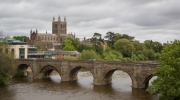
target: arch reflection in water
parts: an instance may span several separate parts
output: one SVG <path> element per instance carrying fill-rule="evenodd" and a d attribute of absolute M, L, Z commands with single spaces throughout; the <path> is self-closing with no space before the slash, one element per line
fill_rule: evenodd
<path fill-rule="evenodd" d="M 77 76 L 78 78 L 77 83 L 81 85 L 86 88 L 92 88 L 93 86 L 93 76 L 89 70 L 85 68 L 80 68 L 77 72 Z"/>
<path fill-rule="evenodd" d="M 112 85 L 113 88 L 114 86 L 116 90 L 117 89 L 120 91 L 131 91 L 132 83 L 131 77 L 125 72 L 121 70 L 113 69 L 115 70 L 112 70 L 108 72 L 107 71 L 107 75 L 106 73 L 104 80 L 105 78 L 106 83 L 111 83 Z"/>
<path fill-rule="evenodd" d="M 61 78 L 59 74 L 59 73 L 54 70 L 50 73 L 50 75 L 49 76 L 52 81 L 58 83 L 62 82 L 61 81 Z"/>

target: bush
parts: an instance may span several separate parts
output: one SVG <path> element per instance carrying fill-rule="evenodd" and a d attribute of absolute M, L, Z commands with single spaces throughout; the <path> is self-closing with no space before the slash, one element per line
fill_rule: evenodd
<path fill-rule="evenodd" d="M 24 72 L 17 72 L 15 75 L 15 77 L 24 77 L 24 75 L 25 77 Z"/>
<path fill-rule="evenodd" d="M 4 75 L 0 74 L 0 85 L 4 85 L 8 84 L 9 80 L 10 80 L 11 76 L 7 74 L 2 74 Z"/>

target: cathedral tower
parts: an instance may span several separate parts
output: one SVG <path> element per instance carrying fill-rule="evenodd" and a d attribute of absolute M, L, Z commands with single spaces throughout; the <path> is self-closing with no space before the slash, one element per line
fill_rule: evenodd
<path fill-rule="evenodd" d="M 61 41 L 63 37 L 67 35 L 67 24 L 66 19 L 64 16 L 64 21 L 61 21 L 60 15 L 58 18 L 58 21 L 55 21 L 55 19 L 53 16 L 52 27 L 52 34 L 56 34 L 59 38 L 60 42 Z"/>

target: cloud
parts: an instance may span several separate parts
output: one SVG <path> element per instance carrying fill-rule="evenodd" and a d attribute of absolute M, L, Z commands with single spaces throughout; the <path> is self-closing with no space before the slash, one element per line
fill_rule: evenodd
<path fill-rule="evenodd" d="M 179 0 L 98 0 L 94 1 L 86 0 L 74 0 L 70 1 L 66 0 L 10 0 L 12 1 L 6 0 L 0 0 L 0 31 L 11 36 L 20 35 L 24 35 L 28 36 L 31 29 L 35 30 L 37 28 L 39 32 L 43 32 L 47 31 L 51 33 L 53 15 L 57 21 L 59 14 L 62 21 L 66 15 L 67 23 L 67 32 L 75 32 L 77 37 L 92 37 L 93 33 L 97 32 L 105 36 L 107 31 L 111 31 L 117 33 L 126 34 L 136 37 L 134 38 L 142 42 L 147 39 L 151 39 L 155 41 L 165 42 L 176 39 L 179 39 L 180 29 L 179 30 L 180 24 L 180 11 Z"/>

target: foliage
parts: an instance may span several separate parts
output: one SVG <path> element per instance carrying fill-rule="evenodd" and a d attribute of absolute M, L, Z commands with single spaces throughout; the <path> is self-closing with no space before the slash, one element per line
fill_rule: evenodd
<path fill-rule="evenodd" d="M 172 44 L 168 44 L 162 51 L 162 53 L 160 57 L 161 61 L 161 63 L 159 67 L 157 67 L 154 75 L 158 76 L 157 77 L 152 83 L 152 85 L 146 90 L 152 94 L 159 94 L 160 96 L 160 100 L 179 100 L 180 98 L 180 77 L 179 79 L 180 73 L 180 42 L 179 40 L 175 40 Z"/>
<path fill-rule="evenodd" d="M 151 40 L 145 40 L 144 43 L 145 48 L 148 49 L 152 49 L 152 45 L 153 41 Z"/>
<path fill-rule="evenodd" d="M 15 77 L 24 77 L 24 75 L 25 77 L 24 72 L 17 72 L 15 75 Z"/>
<path fill-rule="evenodd" d="M 73 47 L 73 43 L 72 38 L 68 37 L 63 40 L 63 45 L 62 46 L 63 50 L 68 51 L 75 51 L 76 50 L 74 46 Z"/>
<path fill-rule="evenodd" d="M 115 37 L 115 33 L 113 32 L 107 32 L 105 38 L 107 38 L 107 43 L 109 47 L 113 48 L 113 47 L 115 40 L 114 41 Z"/>
<path fill-rule="evenodd" d="M 14 58 L 12 54 L 8 52 L 9 53 L 5 52 L 5 50 L 9 50 L 9 45 L 6 43 L 0 42 L 0 85 L 4 85 L 8 83 L 10 79 L 12 74 L 13 74 L 15 66 L 15 63 Z"/>
<path fill-rule="evenodd" d="M 154 52 L 159 53 L 160 53 L 163 47 L 161 43 L 156 41 L 154 43 L 153 41 L 152 47 L 154 51 Z"/>
<path fill-rule="evenodd" d="M 75 49 L 73 45 L 67 45 L 62 49 L 65 51 L 75 51 Z"/>
<path fill-rule="evenodd" d="M 13 38 L 16 40 L 21 40 L 19 41 L 27 42 L 29 39 L 29 37 L 25 36 L 14 36 Z"/>
<path fill-rule="evenodd" d="M 82 60 L 86 60 L 93 59 L 100 60 L 100 56 L 98 55 L 97 54 L 95 51 L 91 50 L 83 50 L 81 54 L 81 58 Z"/>
<path fill-rule="evenodd" d="M 114 50 L 110 50 L 109 52 L 109 50 L 103 54 L 104 59 L 103 57 L 104 60 L 117 61 L 121 61 L 123 58 L 122 54 L 119 52 Z"/>
<path fill-rule="evenodd" d="M 138 41 L 134 41 L 132 42 L 133 44 L 135 49 L 135 53 L 138 52 L 142 51 L 144 49 L 144 45 Z"/>
<path fill-rule="evenodd" d="M 122 53 L 123 57 L 132 57 L 133 54 L 135 49 L 134 48 L 134 47 L 131 41 L 126 39 L 120 39 L 114 43 L 114 46 L 115 50 L 116 50 Z"/>
<path fill-rule="evenodd" d="M 71 56 L 64 56 L 64 59 L 67 60 L 77 60 L 78 58 Z"/>
<path fill-rule="evenodd" d="M 80 43 L 79 39 L 75 38 L 77 39 L 74 39 L 70 37 L 66 37 L 63 41 L 62 46 L 63 50 L 68 51 L 74 51 L 80 49 L 78 48 L 82 48 L 78 46 L 80 46 Z"/>
<path fill-rule="evenodd" d="M 95 51 L 95 47 L 92 45 L 88 45 L 80 44 L 78 50 L 78 52 L 82 52 L 84 50 L 91 50 Z"/>

